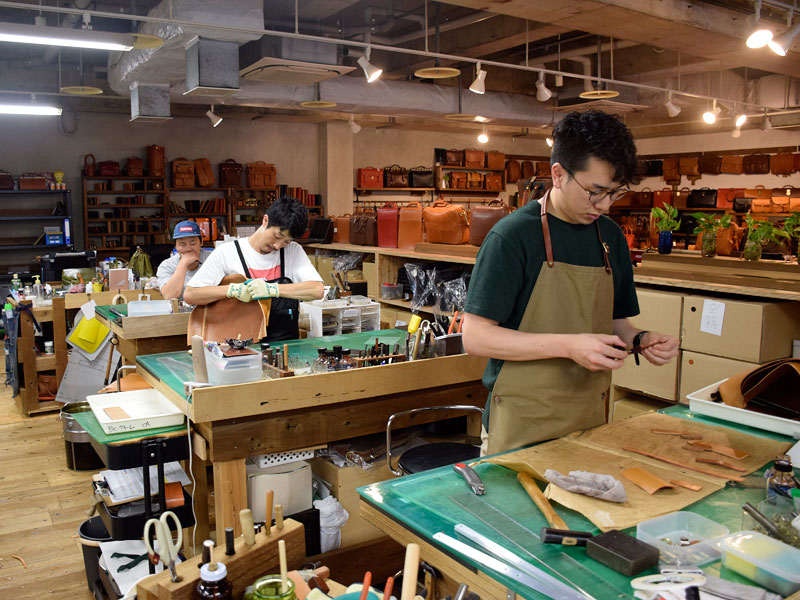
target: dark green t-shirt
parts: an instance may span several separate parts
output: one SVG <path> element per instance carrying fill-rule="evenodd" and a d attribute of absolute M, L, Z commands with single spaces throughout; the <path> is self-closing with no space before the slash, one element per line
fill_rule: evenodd
<path fill-rule="evenodd" d="M 518 329 L 546 256 L 541 225 L 540 204 L 536 200 L 504 218 L 494 226 L 481 245 L 471 279 L 464 311 L 497 321 L 503 328 Z M 609 256 L 613 273 L 614 296 L 613 319 L 632 317 L 639 313 L 629 250 L 620 228 L 609 217 L 603 216 L 598 220 L 602 238 L 609 247 Z M 548 213 L 554 261 L 581 266 L 602 267 L 604 263 L 595 225 L 570 224 Z M 490 358 L 483 377 L 484 386 L 491 392 L 503 363 L 502 360 Z M 558 333 L 557 323 L 552 330 L 546 333 Z M 484 416 L 484 423 L 488 422 L 488 409 Z"/>

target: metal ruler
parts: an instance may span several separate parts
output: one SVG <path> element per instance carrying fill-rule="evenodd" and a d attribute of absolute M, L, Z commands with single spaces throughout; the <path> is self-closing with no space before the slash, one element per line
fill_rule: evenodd
<path fill-rule="evenodd" d="M 483 498 L 470 493 L 449 496 L 450 500 L 463 509 L 491 530 L 512 544 L 528 558 L 535 561 L 588 597 L 593 597 L 590 593 L 565 576 L 565 573 L 578 572 L 588 581 L 592 582 L 589 586 L 594 593 L 605 599 L 633 599 L 631 591 L 623 590 L 605 579 L 599 577 L 589 568 L 559 548 L 542 543 L 538 534 L 510 517 Z"/>

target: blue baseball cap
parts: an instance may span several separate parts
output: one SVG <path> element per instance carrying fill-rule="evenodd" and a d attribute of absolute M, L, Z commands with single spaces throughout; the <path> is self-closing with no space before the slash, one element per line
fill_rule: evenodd
<path fill-rule="evenodd" d="M 177 239 L 187 237 L 202 237 L 202 232 L 198 224 L 194 221 L 186 220 L 187 221 L 182 221 L 176 224 L 173 234 L 173 239 Z"/>

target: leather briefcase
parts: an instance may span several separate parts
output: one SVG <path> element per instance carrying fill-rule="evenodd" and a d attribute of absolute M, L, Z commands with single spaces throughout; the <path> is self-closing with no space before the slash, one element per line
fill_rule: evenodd
<path fill-rule="evenodd" d="M 18 177 L 18 190 L 43 190 L 47 189 L 47 177 L 42 173 L 24 173 Z"/>
<path fill-rule="evenodd" d="M 485 205 L 478 205 L 473 207 L 471 214 L 469 240 L 469 244 L 480 246 L 488 233 L 494 225 L 509 213 L 509 208 L 499 200 L 493 200 Z"/>
<path fill-rule="evenodd" d="M 647 160 L 645 164 L 645 177 L 661 177 L 663 174 L 663 160 Z"/>
<path fill-rule="evenodd" d="M 521 164 L 521 178 L 526 180 L 531 178 L 535 176 L 535 166 L 533 161 L 528 160 L 524 160 Z"/>
<path fill-rule="evenodd" d="M 200 158 L 194 160 L 195 172 L 196 180 L 198 187 L 212 187 L 215 185 L 215 181 L 213 171 L 210 162 L 208 158 Z"/>
<path fill-rule="evenodd" d="M 419 202 L 409 202 L 407 205 L 399 209 L 398 236 L 398 248 L 414 250 L 417 244 L 423 241 L 423 228 L 422 207 Z"/>
<path fill-rule="evenodd" d="M 348 213 L 344 215 L 335 217 L 334 222 L 334 237 L 333 241 L 336 243 L 350 243 L 350 227 L 351 215 Z"/>
<path fill-rule="evenodd" d="M 148 177 L 165 177 L 166 164 L 165 157 L 164 147 L 157 145 L 151 145 L 146 148 L 148 168 Z"/>
<path fill-rule="evenodd" d="M 671 188 L 666 187 L 659 190 L 653 192 L 653 207 L 663 208 L 665 203 L 671 204 L 672 200 L 672 192 Z"/>
<path fill-rule="evenodd" d="M 636 208 L 649 208 L 653 207 L 654 201 L 654 193 L 648 186 L 639 191 L 634 200 L 632 206 Z"/>
<path fill-rule="evenodd" d="M 252 188 L 269 188 L 276 187 L 276 168 L 274 164 L 268 164 L 263 161 L 255 161 L 257 162 L 247 164 L 246 179 L 247 177 L 247 187 Z"/>
<path fill-rule="evenodd" d="M 383 169 L 380 169 L 372 167 L 365 167 L 357 169 L 357 187 L 364 189 L 383 189 L 384 180 Z"/>
<path fill-rule="evenodd" d="M 800 400 L 796 392 L 800 385 L 800 359 L 790 358 L 782 358 L 760 365 L 749 371 L 733 375 L 720 385 L 719 395 L 725 404 L 757 412 L 783 417 L 800 414 Z"/>
<path fill-rule="evenodd" d="M 723 209 L 732 209 L 734 199 L 738 197 L 745 197 L 745 188 L 719 188 L 717 191 L 717 200 L 716 207 Z"/>
<path fill-rule="evenodd" d="M 721 162 L 720 173 L 727 174 L 739 174 L 743 173 L 743 156 L 727 155 L 723 155 Z"/>
<path fill-rule="evenodd" d="M 703 174 L 720 174 L 721 170 L 722 157 L 719 155 L 711 153 L 703 153 L 699 159 L 699 171 Z"/>
<path fill-rule="evenodd" d="M 664 159 L 662 163 L 663 178 L 667 184 L 679 184 L 681 179 L 681 175 L 679 171 L 679 161 L 678 157 L 669 157 Z"/>
<path fill-rule="evenodd" d="M 733 201 L 733 208 L 734 212 L 739 213 L 747 213 L 750 209 L 752 201 L 752 198 L 744 197 L 736 197 Z"/>
<path fill-rule="evenodd" d="M 368 245 L 373 246 L 377 245 L 377 229 L 376 212 L 359 212 L 350 217 L 350 243 L 357 245 Z"/>
<path fill-rule="evenodd" d="M 772 191 L 767 189 L 762 185 L 758 185 L 753 188 L 749 188 L 745 190 L 744 196 L 755 199 L 771 199 L 772 195 Z"/>
<path fill-rule="evenodd" d="M 455 189 L 467 189 L 467 174 L 464 172 L 460 172 L 454 171 L 450 173 L 450 188 Z"/>
<path fill-rule="evenodd" d="M 396 164 L 388 167 L 384 167 L 383 171 L 384 175 L 384 188 L 409 188 L 409 177 L 408 170 Z"/>
<path fill-rule="evenodd" d="M 683 187 L 678 190 L 673 196 L 673 207 L 679 209 L 687 209 L 687 200 L 691 190 L 687 187 Z"/>
<path fill-rule="evenodd" d="M 485 189 L 488 191 L 503 191 L 503 179 L 502 174 L 498 173 L 485 173 L 484 179 Z"/>
<path fill-rule="evenodd" d="M 464 166 L 470 168 L 484 168 L 485 162 L 485 152 L 473 148 L 464 150 Z"/>
<path fill-rule="evenodd" d="M 535 163 L 536 173 L 536 177 L 551 177 L 551 166 L 550 162 L 546 161 L 538 161 Z"/>
<path fill-rule="evenodd" d="M 772 195 L 773 210 L 777 213 L 787 213 L 797 211 L 800 207 L 800 188 L 795 188 L 791 186 L 785 186 L 781 188 L 773 188 Z"/>
<path fill-rule="evenodd" d="M 746 174 L 768 174 L 770 171 L 770 159 L 769 155 L 763 154 L 754 154 L 750 155 L 743 156 L 743 172 Z"/>
<path fill-rule="evenodd" d="M 781 153 L 770 156 L 770 172 L 775 175 L 790 176 L 795 170 L 793 154 L 789 153 Z"/>
<path fill-rule="evenodd" d="M 466 172 L 467 180 L 467 189 L 478 190 L 484 190 L 484 177 L 483 173 L 473 172 Z"/>
<path fill-rule="evenodd" d="M 99 176 L 119 176 L 121 172 L 119 162 L 115 161 L 100 161 L 97 166 L 97 172 Z"/>
<path fill-rule="evenodd" d="M 172 161 L 172 186 L 176 188 L 191 188 L 195 186 L 194 163 L 183 156 Z"/>
<path fill-rule="evenodd" d="M 637 200 L 638 192 L 633 191 L 629 191 L 613 203 L 616 208 L 626 208 L 633 207 Z"/>
<path fill-rule="evenodd" d="M 126 165 L 125 170 L 127 175 L 131 177 L 142 177 L 144 169 L 143 166 L 143 160 L 138 157 L 128 157 L 126 160 Z"/>
<path fill-rule="evenodd" d="M 237 163 L 234 159 L 226 159 L 226 161 L 219 164 L 219 178 L 221 187 L 233 187 L 238 188 L 242 186 L 242 178 L 243 166 L 241 163 Z"/>
<path fill-rule="evenodd" d="M 717 190 L 705 187 L 700 189 L 695 189 L 691 191 L 687 200 L 687 208 L 709 208 L 716 207 L 717 195 Z"/>
<path fill-rule="evenodd" d="M 522 178 L 521 166 L 519 161 L 511 159 L 506 162 L 506 181 L 512 184 L 514 184 Z"/>
<path fill-rule="evenodd" d="M 755 214 L 772 213 L 773 211 L 773 206 L 771 197 L 769 198 L 756 198 L 752 199 L 750 207 L 750 212 Z"/>
<path fill-rule="evenodd" d="M 497 151 L 486 151 L 486 168 L 492 170 L 504 170 L 505 166 L 505 154 L 501 152 Z"/>
<path fill-rule="evenodd" d="M 434 205 L 423 209 L 423 220 L 426 234 L 426 238 L 429 243 L 451 244 L 463 244 L 468 242 L 469 236 L 469 228 L 466 212 L 463 207 L 453 205 L 443 201 L 436 201 Z"/>
<path fill-rule="evenodd" d="M 433 173 L 432 169 L 422 166 L 414 167 L 409 171 L 409 179 L 410 187 L 415 188 L 430 188 L 434 187 Z"/>
<path fill-rule="evenodd" d="M 679 157 L 679 171 L 680 175 L 685 175 L 691 183 L 695 183 L 701 176 L 699 169 L 699 161 L 698 157 L 692 156 L 687 157 Z"/>
<path fill-rule="evenodd" d="M 15 186 L 13 176 L 8 172 L 0 170 L 0 189 L 5 190 L 13 190 Z"/>
<path fill-rule="evenodd" d="M 464 150 L 459 150 L 451 149 L 446 151 L 445 156 L 445 165 L 450 166 L 464 166 L 465 155 Z"/>
<path fill-rule="evenodd" d="M 377 209 L 377 246 L 388 248 L 398 248 L 398 220 L 399 214 L 397 205 L 393 203 L 388 203 Z"/>

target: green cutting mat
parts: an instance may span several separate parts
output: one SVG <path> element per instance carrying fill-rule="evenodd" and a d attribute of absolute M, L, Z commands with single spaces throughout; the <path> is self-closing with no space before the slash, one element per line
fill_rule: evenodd
<path fill-rule="evenodd" d="M 180 425 L 112 434 L 106 434 L 103 430 L 93 413 L 90 409 L 89 411 L 73 413 L 71 414 L 81 427 L 90 434 L 92 438 L 103 444 L 130 440 L 145 437 L 149 437 L 185 429 L 185 425 Z"/>
<path fill-rule="evenodd" d="M 118 305 L 113 305 L 95 306 L 95 312 L 99 314 L 108 320 L 112 320 L 119 317 L 115 314 L 110 311 L 113 309 L 124 316 L 128 316 L 128 308 L 127 304 L 120 304 Z"/>

